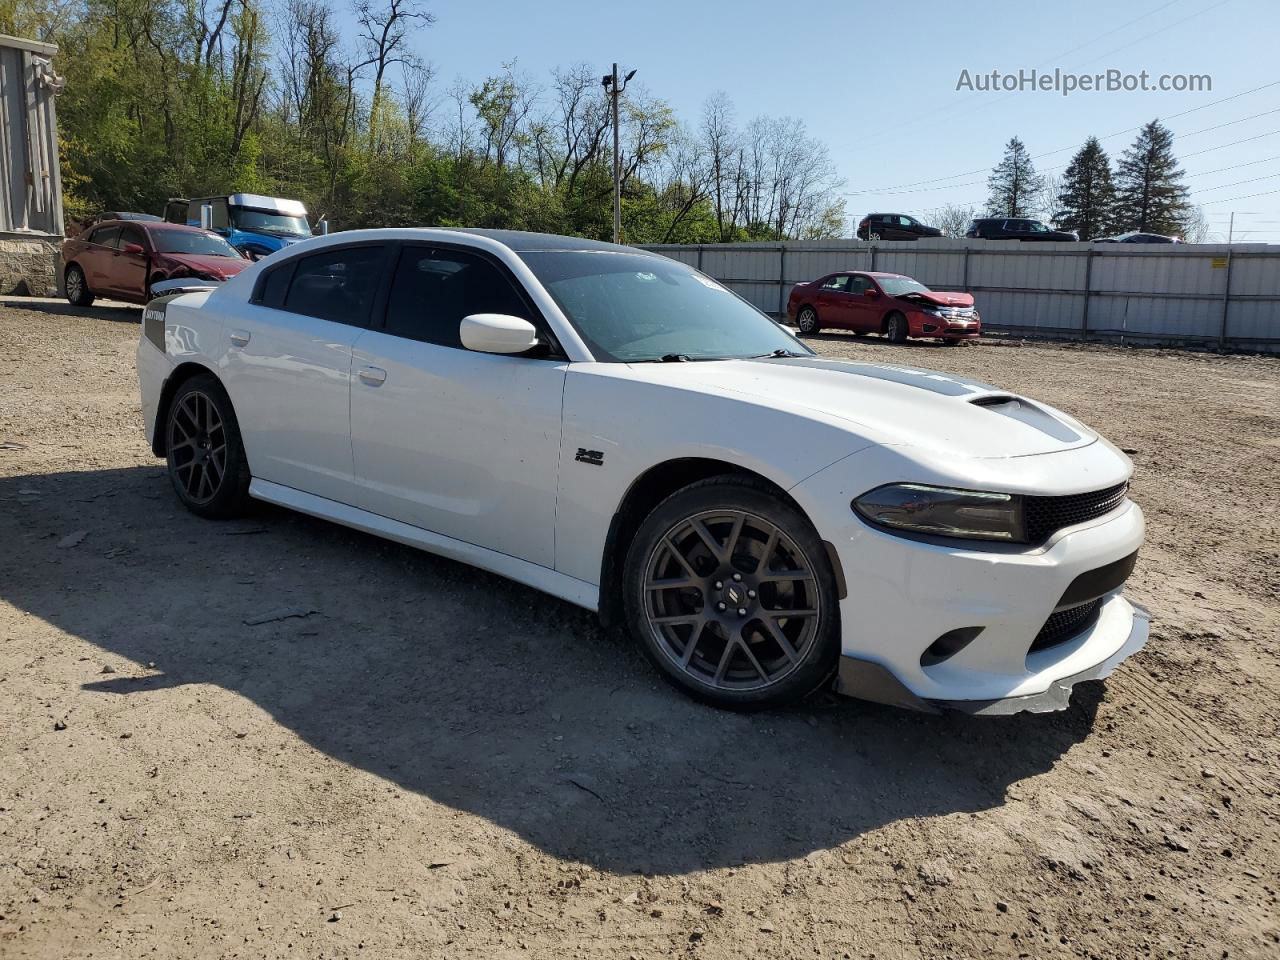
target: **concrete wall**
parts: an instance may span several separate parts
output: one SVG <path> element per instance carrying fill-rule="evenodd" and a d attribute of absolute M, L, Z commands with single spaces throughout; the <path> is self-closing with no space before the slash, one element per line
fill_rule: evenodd
<path fill-rule="evenodd" d="M 63 225 L 55 98 L 63 83 L 54 73 L 51 59 L 57 49 L 54 45 L 0 35 L 0 294 L 23 293 L 46 296 L 56 289 L 56 263 L 63 234 Z"/>
<path fill-rule="evenodd" d="M 698 267 L 768 313 L 781 315 L 792 285 L 841 270 L 876 270 L 910 275 L 934 289 L 973 292 L 986 327 L 1017 333 L 1205 346 L 1280 353 L 1280 246 L 1257 244 L 1136 245 L 1079 243 L 1028 243 L 938 239 L 917 241 L 795 241 L 767 244 L 663 245 L 646 247 Z"/>

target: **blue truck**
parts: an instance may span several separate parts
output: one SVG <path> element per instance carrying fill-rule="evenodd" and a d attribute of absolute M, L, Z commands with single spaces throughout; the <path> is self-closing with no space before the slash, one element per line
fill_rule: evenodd
<path fill-rule="evenodd" d="M 201 226 L 201 210 L 208 205 L 211 213 L 211 229 L 223 236 L 237 249 L 254 261 L 314 234 L 305 207 L 300 201 L 241 193 L 221 196 L 171 199 L 166 204 L 165 219 L 170 222 Z"/>

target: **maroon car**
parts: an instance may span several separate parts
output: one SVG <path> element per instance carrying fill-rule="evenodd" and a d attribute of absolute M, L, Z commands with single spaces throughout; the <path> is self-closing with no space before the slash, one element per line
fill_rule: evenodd
<path fill-rule="evenodd" d="M 969 293 L 933 291 L 912 278 L 895 274 L 876 272 L 841 272 L 797 285 L 790 294 L 787 317 L 805 334 L 815 333 L 824 328 L 848 329 L 858 334 L 882 333 L 895 343 L 905 342 L 908 337 L 936 338 L 953 345 L 979 336 L 982 322 Z"/>
<path fill-rule="evenodd" d="M 151 285 L 164 280 L 192 277 L 208 281 L 222 282 L 251 264 L 220 235 L 194 227 L 165 223 L 112 220 L 101 222 L 62 244 L 66 298 L 76 306 L 89 306 L 97 296 L 144 304 L 151 299 Z"/>

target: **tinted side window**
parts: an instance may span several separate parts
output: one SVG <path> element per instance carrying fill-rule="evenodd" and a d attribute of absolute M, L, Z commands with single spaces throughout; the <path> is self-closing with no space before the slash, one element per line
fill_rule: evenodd
<path fill-rule="evenodd" d="M 850 292 L 856 294 L 863 294 L 871 285 L 869 278 L 859 275 L 855 275 L 851 278 L 850 287 Z"/>
<path fill-rule="evenodd" d="M 120 234 L 120 226 L 108 226 L 96 229 L 93 233 L 90 239 L 92 243 L 115 248 Z"/>
<path fill-rule="evenodd" d="M 285 310 L 335 322 L 366 326 L 371 305 L 381 279 L 384 251 L 383 246 L 359 246 L 328 251 L 298 259 L 284 304 Z"/>
<path fill-rule="evenodd" d="M 265 306 L 277 309 L 283 308 L 286 295 L 294 270 L 294 264 L 291 260 L 267 272 L 260 282 L 255 302 Z"/>
<path fill-rule="evenodd" d="M 142 232 L 139 228 L 131 226 L 125 226 L 121 230 L 119 245 L 122 250 L 125 244 L 132 243 L 145 247 L 145 239 Z"/>
<path fill-rule="evenodd" d="M 479 313 L 507 314 L 531 319 L 521 298 L 509 280 L 486 258 L 460 251 L 407 246 L 401 252 L 388 299 L 386 315 L 386 333 L 439 345 L 460 348 L 459 327 L 464 316 Z"/>

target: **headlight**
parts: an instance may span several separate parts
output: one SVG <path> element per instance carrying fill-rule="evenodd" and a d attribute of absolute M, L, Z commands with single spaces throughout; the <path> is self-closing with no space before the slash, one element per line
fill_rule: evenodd
<path fill-rule="evenodd" d="M 879 487 L 855 499 L 852 503 L 853 510 L 875 525 L 926 535 L 1015 542 L 1024 540 L 1023 512 L 1021 498 L 1015 495 L 955 489 L 905 483 Z"/>

